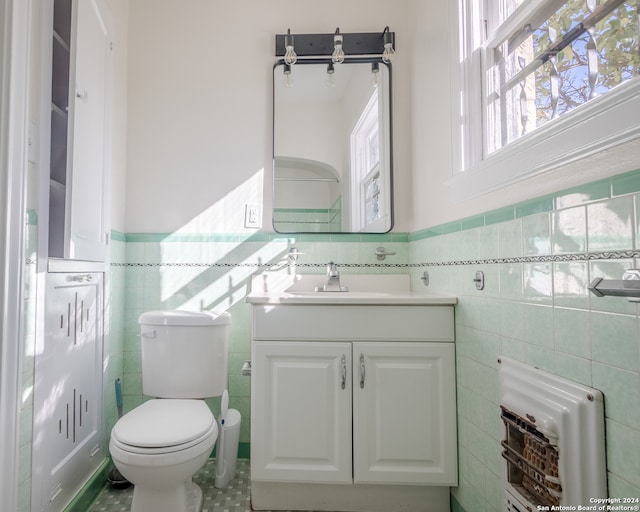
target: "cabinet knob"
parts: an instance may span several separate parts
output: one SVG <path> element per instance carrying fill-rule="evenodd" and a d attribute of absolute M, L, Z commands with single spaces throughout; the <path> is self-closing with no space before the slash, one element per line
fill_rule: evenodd
<path fill-rule="evenodd" d="M 76 89 L 75 94 L 76 98 L 86 101 L 88 97 L 88 94 L 86 90 L 82 90 Z"/>
<path fill-rule="evenodd" d="M 365 382 L 365 374 L 366 376 L 365 363 L 364 356 L 365 355 L 361 354 L 359 359 L 360 361 L 360 389 L 364 388 Z"/>

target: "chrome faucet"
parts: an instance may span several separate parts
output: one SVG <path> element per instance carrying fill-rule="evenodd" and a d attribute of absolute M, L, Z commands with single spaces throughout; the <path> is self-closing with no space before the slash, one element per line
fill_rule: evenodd
<path fill-rule="evenodd" d="M 340 283 L 340 274 L 337 268 L 337 266 L 333 261 L 328 262 L 326 267 L 327 277 L 327 284 L 324 286 L 327 287 L 332 288 L 337 286 L 339 289 Z"/>
<path fill-rule="evenodd" d="M 316 287 L 316 291 L 332 292 L 333 291 L 340 292 L 344 292 L 348 291 L 348 288 L 340 285 L 340 274 L 338 270 L 337 266 L 333 261 L 328 262 L 326 267 L 327 281 L 325 285 L 321 287 Z"/>

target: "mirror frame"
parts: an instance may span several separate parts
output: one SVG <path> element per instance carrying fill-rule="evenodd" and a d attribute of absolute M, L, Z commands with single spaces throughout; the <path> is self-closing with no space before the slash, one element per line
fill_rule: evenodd
<path fill-rule="evenodd" d="M 276 229 L 274 216 L 276 188 L 276 162 L 275 147 L 276 135 L 275 130 L 276 92 L 276 69 L 285 65 L 284 59 L 277 59 L 273 65 L 272 74 L 272 188 L 272 227 L 275 233 L 286 235 L 305 234 L 381 234 L 390 233 L 393 229 L 395 221 L 394 214 L 394 172 L 393 129 L 393 98 L 392 75 L 392 63 L 383 61 L 381 57 L 346 57 L 341 65 L 346 64 L 365 64 L 378 63 L 388 68 L 388 114 L 389 118 L 388 125 L 388 178 L 389 182 L 388 203 L 389 228 L 384 231 L 324 231 L 320 232 L 312 231 L 280 231 Z M 330 56 L 321 58 L 299 58 L 292 68 L 302 65 L 317 64 L 327 65 L 332 62 Z"/>

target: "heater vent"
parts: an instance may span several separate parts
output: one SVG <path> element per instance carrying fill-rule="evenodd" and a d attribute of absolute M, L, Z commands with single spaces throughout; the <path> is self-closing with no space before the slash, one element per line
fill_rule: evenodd
<path fill-rule="evenodd" d="M 499 361 L 500 414 L 503 426 L 503 437 L 501 443 L 506 511 L 536 511 L 542 507 L 575 506 L 588 504 L 592 498 L 600 499 L 607 497 L 604 431 L 604 417 L 603 396 L 599 391 L 502 356 Z"/>
<path fill-rule="evenodd" d="M 506 437 L 501 443 L 504 450 L 501 455 L 507 462 L 508 482 L 530 501 L 543 505 L 552 506 L 559 505 L 562 492 L 558 469 L 558 450 L 546 436 L 536 429 L 534 425 L 517 414 L 501 405 L 501 417 L 505 425 Z"/>

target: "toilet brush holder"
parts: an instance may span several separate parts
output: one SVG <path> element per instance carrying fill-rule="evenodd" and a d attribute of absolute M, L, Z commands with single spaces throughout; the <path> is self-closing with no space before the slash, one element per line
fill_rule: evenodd
<path fill-rule="evenodd" d="M 218 444 L 216 460 L 216 469 L 214 483 L 214 487 L 219 488 L 224 488 L 235 478 L 241 419 L 241 415 L 239 411 L 235 409 L 228 409 L 224 423 L 221 427 L 218 438 Z"/>
<path fill-rule="evenodd" d="M 132 484 L 122 475 L 118 469 L 114 466 L 109 472 L 107 476 L 107 480 L 112 487 L 116 489 L 124 489 L 130 487 Z M 115 379 L 115 391 L 118 420 L 122 417 L 123 410 L 121 384 L 120 378 Z"/>

